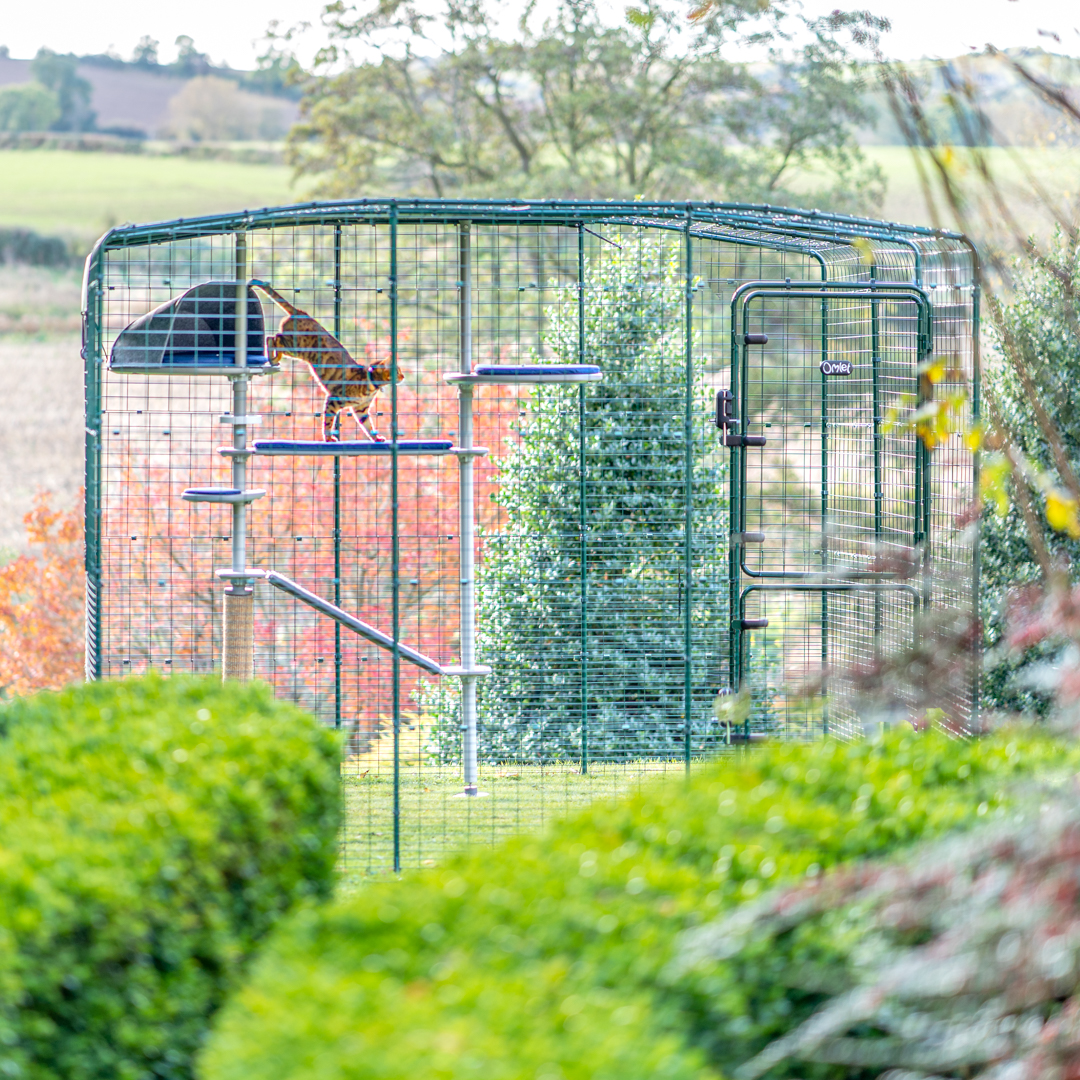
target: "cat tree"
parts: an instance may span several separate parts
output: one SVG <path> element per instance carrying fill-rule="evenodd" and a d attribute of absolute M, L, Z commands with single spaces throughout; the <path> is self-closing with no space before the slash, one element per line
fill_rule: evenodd
<path fill-rule="evenodd" d="M 491 674 L 491 668 L 477 661 L 475 572 L 476 516 L 474 460 L 490 451 L 473 443 L 474 389 L 484 385 L 574 384 L 599 381 L 603 375 L 596 365 L 472 366 L 472 267 L 469 223 L 458 224 L 459 370 L 446 374 L 446 381 L 457 389 L 459 400 L 459 443 L 446 440 L 403 440 L 399 438 L 396 353 L 392 354 L 392 375 L 388 388 L 391 401 L 391 439 L 385 442 L 359 441 L 257 440 L 248 445 L 248 432 L 261 418 L 248 414 L 248 384 L 251 379 L 274 371 L 264 352 L 252 357 L 248 342 L 252 321 L 261 333 L 261 308 L 253 321 L 245 232 L 235 235 L 235 282 L 221 282 L 210 297 L 198 297 L 191 318 L 216 318 L 218 337 L 212 359 L 195 355 L 191 364 L 170 368 L 169 373 L 211 374 L 229 379 L 233 411 L 219 418 L 232 429 L 232 441 L 217 451 L 231 462 L 231 485 L 186 488 L 183 501 L 231 505 L 231 565 L 215 573 L 224 582 L 222 668 L 223 679 L 244 682 L 253 678 L 255 654 L 254 586 L 261 582 L 275 587 L 392 655 L 396 682 L 401 659 L 432 675 L 459 678 L 465 796 L 479 796 L 476 693 L 477 680 Z M 247 507 L 267 494 L 266 489 L 247 488 L 247 467 L 250 457 L 386 457 L 396 478 L 399 455 L 456 456 L 459 465 L 460 665 L 443 665 L 273 570 L 247 566 Z M 113 349 L 115 371 L 163 370 L 160 358 L 149 360 L 147 350 L 165 354 L 189 328 L 178 324 L 175 312 L 184 305 L 183 297 L 133 323 L 119 335 Z M 247 307 L 247 319 L 236 315 Z"/>

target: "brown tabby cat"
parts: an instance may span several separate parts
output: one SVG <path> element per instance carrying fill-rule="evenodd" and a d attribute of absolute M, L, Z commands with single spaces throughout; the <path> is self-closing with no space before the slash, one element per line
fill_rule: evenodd
<path fill-rule="evenodd" d="M 283 356 L 297 359 L 307 364 L 314 378 L 326 393 L 324 409 L 324 441 L 338 441 L 338 414 L 344 411 L 351 411 L 361 428 L 373 442 L 386 442 L 369 422 L 370 409 L 382 386 L 391 382 L 391 365 L 389 360 L 377 360 L 369 366 L 357 363 L 339 341 L 315 319 L 288 301 L 269 284 L 260 280 L 252 280 L 249 284 L 262 291 L 286 313 L 276 334 L 266 338 L 267 358 L 276 367 Z M 405 378 L 399 369 L 398 380 Z"/>

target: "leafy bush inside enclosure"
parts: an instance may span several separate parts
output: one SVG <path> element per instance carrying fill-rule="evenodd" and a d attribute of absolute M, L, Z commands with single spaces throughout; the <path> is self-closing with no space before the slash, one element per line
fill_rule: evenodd
<path fill-rule="evenodd" d="M 301 898 L 328 894 L 335 864 L 339 801 L 336 739 L 294 708 L 275 701 L 265 687 L 223 687 L 217 680 L 148 678 L 86 686 L 14 701 L 0 708 L 0 1066 L 3 1076 L 128 1079 L 188 1077 L 209 1021 L 257 943 L 282 913 Z"/>
<path fill-rule="evenodd" d="M 546 340 L 556 362 L 597 364 L 604 380 L 584 388 L 582 403 L 577 387 L 537 386 L 515 447 L 499 460 L 500 486 L 496 499 L 508 524 L 483 539 L 484 555 L 478 578 L 478 655 L 495 670 L 478 688 L 482 757 L 490 761 L 576 759 L 582 754 L 586 713 L 589 758 L 682 756 L 685 736 L 683 611 L 686 600 L 685 543 L 688 514 L 692 520 L 690 554 L 696 586 L 692 607 L 693 715 L 705 716 L 719 684 L 714 662 L 727 621 L 724 589 L 714 580 L 726 537 L 724 470 L 702 417 L 710 415 L 700 363 L 688 381 L 685 322 L 687 281 L 680 246 L 638 239 L 586 266 L 583 334 L 579 335 L 578 304 L 554 307 Z M 461 752 L 455 701 L 421 701 L 426 710 L 449 718 L 436 731 L 432 747 L 444 761 Z M 717 735 L 715 723 L 700 720 L 692 735 L 692 750 L 701 753 Z M 582 499 L 591 540 L 582 547 Z M 689 395 L 694 426 L 686 430 Z M 583 647 L 589 672 L 582 677 Z"/>
<path fill-rule="evenodd" d="M 727 997 L 712 995 L 708 1013 L 696 1004 L 695 984 L 669 980 L 681 934 L 779 882 L 804 880 L 837 863 L 893 850 L 918 839 L 997 817 L 1011 799 L 1009 783 L 1043 769 L 1076 767 L 1080 752 L 1032 732 L 967 743 L 908 732 L 854 745 L 781 746 L 702 770 L 688 782 L 651 786 L 625 802 L 602 804 L 559 824 L 544 839 L 518 838 L 493 851 L 463 855 L 440 869 L 395 884 L 373 886 L 320 910 L 307 908 L 284 924 L 253 969 L 251 981 L 224 1009 L 201 1066 L 205 1080 L 313 1080 L 317 1077 L 600 1078 L 714 1077 L 731 1062 L 717 1054 L 711 1031 L 720 1015 L 736 1028 L 747 1056 L 765 1045 L 780 1025 L 795 1023 L 813 1003 L 775 990 L 760 1003 L 745 1000 L 758 983 L 732 986 Z"/>

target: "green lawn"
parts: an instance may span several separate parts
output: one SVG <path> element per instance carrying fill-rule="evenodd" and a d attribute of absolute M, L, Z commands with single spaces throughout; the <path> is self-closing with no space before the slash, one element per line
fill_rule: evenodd
<path fill-rule="evenodd" d="M 43 150 L 0 150 L 0 225 L 22 225 L 44 233 L 70 236 L 87 245 L 107 228 L 119 223 L 152 221 L 303 201 L 308 195 L 303 183 L 293 185 L 290 167 L 166 156 Z M 890 182 L 881 216 L 889 220 L 913 223 L 930 223 L 911 155 L 905 147 L 868 147 L 865 154 L 884 168 Z M 1080 187 L 1077 179 L 1080 150 L 1023 150 L 1023 161 L 1054 194 L 1075 200 Z M 1009 192 L 1014 195 L 1017 215 L 1025 229 L 1043 231 L 1047 215 L 1015 196 L 1022 169 L 1007 151 L 997 149 L 990 154 Z"/>
<path fill-rule="evenodd" d="M 1045 235 L 1051 227 L 1051 217 L 1029 197 L 1024 175 L 1025 169 L 1044 186 L 1048 194 L 1076 210 L 1080 193 L 1080 149 L 1021 148 L 1017 150 L 995 149 L 989 151 L 989 161 L 1022 231 Z M 888 187 L 882 212 L 884 220 L 918 224 L 933 224 L 922 193 L 913 156 L 906 147 L 865 147 L 866 158 L 881 165 L 888 179 Z M 956 227 L 943 206 L 939 205 L 940 224 Z M 965 175 L 961 151 L 957 156 L 958 175 L 962 180 Z"/>
<path fill-rule="evenodd" d="M 470 845 L 492 846 L 508 836 L 541 831 L 552 819 L 599 800 L 617 798 L 664 777 L 684 776 L 682 762 L 644 761 L 593 764 L 584 777 L 576 765 L 527 766 L 513 765 L 482 767 L 479 787 L 484 796 L 463 797 L 460 769 L 420 764 L 414 761 L 402 765 L 400 777 L 400 854 L 403 869 L 433 866 L 445 856 Z M 388 760 L 378 761 L 374 753 L 345 762 L 342 774 L 346 816 L 341 858 L 342 886 L 349 890 L 374 875 L 385 874 L 393 869 L 393 775 Z"/>
<path fill-rule="evenodd" d="M 0 225 L 28 227 L 43 233 L 71 237 L 88 244 L 108 228 L 126 222 L 144 222 L 301 201 L 303 193 L 291 185 L 291 169 L 283 165 L 256 164 L 166 156 L 50 150 L 0 150 Z"/>

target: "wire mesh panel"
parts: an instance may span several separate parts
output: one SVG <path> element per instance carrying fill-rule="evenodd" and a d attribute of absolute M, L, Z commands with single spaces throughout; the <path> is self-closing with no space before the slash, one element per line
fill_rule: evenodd
<path fill-rule="evenodd" d="M 808 738 L 861 731 L 850 670 L 912 643 L 920 609 L 971 604 L 971 546 L 955 523 L 972 497 L 973 460 L 958 438 L 931 453 L 897 417 L 928 393 L 927 357 L 944 357 L 932 393 L 977 389 L 971 255 L 959 240 L 869 222 L 732 206 L 395 202 L 317 205 L 112 231 L 88 259 L 86 289 L 88 675 L 112 678 L 143 670 L 212 672 L 222 666 L 224 590 L 252 596 L 255 675 L 344 734 L 345 868 L 356 875 L 430 863 L 464 842 L 489 842 L 718 751 L 755 730 Z M 726 691 L 750 691 L 751 720 L 737 732 L 713 708 Z M 975 704 L 970 684 L 956 683 L 947 706 L 965 720 Z M 713 399 L 730 393 L 730 427 L 716 429 Z M 947 573 L 918 576 L 930 559 Z"/>

